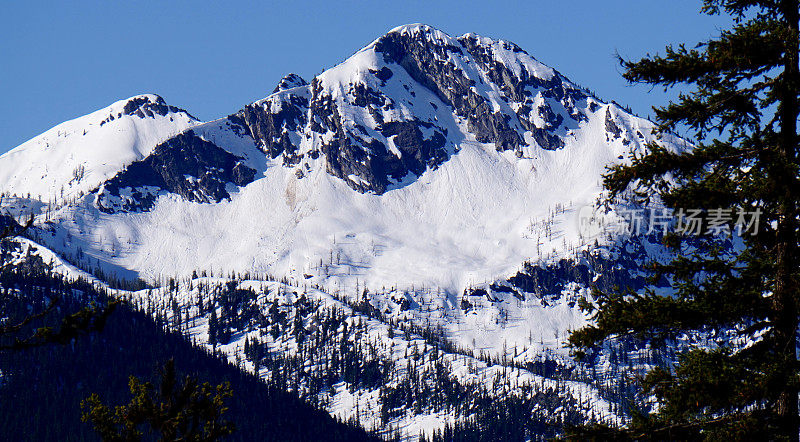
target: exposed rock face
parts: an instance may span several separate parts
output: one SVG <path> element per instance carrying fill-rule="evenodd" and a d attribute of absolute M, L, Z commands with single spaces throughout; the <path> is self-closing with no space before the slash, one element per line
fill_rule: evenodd
<path fill-rule="evenodd" d="M 322 143 L 321 150 L 326 159 L 326 168 L 329 173 L 342 179 L 355 189 L 362 192 L 384 193 L 392 184 L 400 181 L 409 174 L 420 175 L 428 168 L 435 168 L 449 157 L 445 148 L 447 130 L 431 122 L 415 118 L 388 120 L 384 115 L 394 115 L 397 106 L 394 100 L 372 85 L 360 83 L 351 86 L 345 98 L 346 103 L 366 109 L 370 113 L 359 121 L 341 113 L 342 103 L 337 103 L 330 92 L 325 90 L 320 80 L 312 83 L 311 129 L 321 134 L 330 134 L 330 140 Z M 386 69 L 373 72 L 375 80 L 384 84 L 391 77 Z"/>
<path fill-rule="evenodd" d="M 490 81 L 501 89 L 504 101 L 517 108 L 515 115 L 525 131 L 530 131 L 537 144 L 544 149 L 553 150 L 564 147 L 563 138 L 557 134 L 565 122 L 565 118 L 569 118 L 572 122 L 571 126 L 587 120 L 586 112 L 594 109 L 586 109 L 590 103 L 588 94 L 565 79 L 557 72 L 541 74 L 530 70 L 527 65 L 509 66 L 502 62 L 508 53 L 517 54 L 524 60 L 529 55 L 513 43 L 502 41 L 493 41 L 472 35 L 466 35 L 458 39 L 474 58 Z"/>
<path fill-rule="evenodd" d="M 529 131 L 539 146 L 545 149 L 557 149 L 564 146 L 564 142 L 555 132 L 562 127 L 565 114 L 575 122 L 586 120 L 585 107 L 588 94 L 565 80 L 558 73 L 553 71 L 542 77 L 530 71 L 526 65 L 508 66 L 502 62 L 508 52 L 532 60 L 522 49 L 512 43 L 501 41 L 494 41 L 471 35 L 466 35 L 445 43 L 427 37 L 429 32 L 391 32 L 377 41 L 375 47 L 376 51 L 383 53 L 386 61 L 400 65 L 418 82 L 435 92 L 440 99 L 452 107 L 456 114 L 466 119 L 470 130 L 479 142 L 494 143 L 499 150 L 517 149 L 524 144 L 524 132 Z M 501 92 L 500 99 L 509 107 L 496 106 L 487 99 L 487 93 L 480 93 L 497 88 Z M 559 113 L 553 112 L 553 105 L 561 108 Z M 467 59 L 466 63 L 458 62 Z"/>
<path fill-rule="evenodd" d="M 386 122 L 381 128 L 381 133 L 388 138 L 393 137 L 394 144 L 402 154 L 400 158 L 403 168 L 399 171 L 408 170 L 416 175 L 420 175 L 428 168 L 434 168 L 446 160 L 447 155 L 444 149 L 445 141 L 445 135 L 441 132 L 434 130 L 432 136 L 426 140 L 421 130 L 437 127 L 430 123 L 418 120 L 410 121 L 400 121 Z"/>
<path fill-rule="evenodd" d="M 273 93 L 277 93 L 277 92 L 307 85 L 308 84 L 303 78 L 296 74 L 290 73 L 282 78 L 278 84 L 273 91 Z"/>
<path fill-rule="evenodd" d="M 107 182 L 98 190 L 95 202 L 98 208 L 105 212 L 150 210 L 158 194 L 162 190 L 178 194 L 188 200 L 200 202 L 217 202 L 231 197 L 225 188 L 228 183 L 242 186 L 252 182 L 255 177 L 255 170 L 247 167 L 238 158 L 210 142 L 203 140 L 190 130 L 172 138 L 156 147 L 151 155 L 141 161 L 134 163 Z"/>
<path fill-rule="evenodd" d="M 622 131 L 620 127 L 616 124 L 611 114 L 610 109 L 606 109 L 605 118 L 605 126 L 606 132 L 610 134 L 615 138 L 620 138 Z"/>
<path fill-rule="evenodd" d="M 156 96 L 156 100 L 152 100 L 147 97 L 137 97 L 130 100 L 123 109 L 123 114 L 128 115 L 134 115 L 143 118 L 147 116 L 152 118 L 153 114 L 164 116 L 171 112 L 186 112 L 181 109 L 167 104 L 162 97 Z"/>
<path fill-rule="evenodd" d="M 186 110 L 167 104 L 163 98 L 157 95 L 142 95 L 130 99 L 125 105 L 122 110 L 115 115 L 111 114 L 100 123 L 101 126 L 108 122 L 125 115 L 134 116 L 141 118 L 151 118 L 156 115 L 165 116 L 171 113 L 184 113 L 193 119 L 196 119 L 189 114 Z"/>
<path fill-rule="evenodd" d="M 437 44 L 437 41 L 411 34 L 396 32 L 392 32 L 379 39 L 375 45 L 375 50 L 383 55 L 386 62 L 402 66 L 414 80 L 431 90 L 444 102 L 452 107 L 457 115 L 467 119 L 469 129 L 480 142 L 494 142 L 499 150 L 514 149 L 522 143 L 519 129 L 509 117 L 493 110 L 487 100 L 475 91 L 476 80 L 467 75 L 454 63 L 449 60 L 451 54 L 463 55 L 463 47 L 447 44 Z"/>
<path fill-rule="evenodd" d="M 231 121 L 245 128 L 247 132 L 255 141 L 260 150 L 273 159 L 283 154 L 285 165 L 297 164 L 299 160 L 297 153 L 299 142 L 299 134 L 307 123 L 308 100 L 303 89 L 299 93 L 287 92 L 271 96 L 265 100 L 248 105 L 236 114 L 229 117 Z M 294 134 L 293 140 L 290 134 Z"/>
<path fill-rule="evenodd" d="M 563 148 L 567 137 L 601 107 L 597 100 L 550 68 L 541 64 L 513 43 L 493 40 L 469 34 L 456 39 L 425 25 L 408 25 L 391 31 L 341 64 L 315 77 L 310 84 L 296 74 L 284 76 L 270 96 L 249 105 L 227 118 L 226 126 L 240 136 L 248 137 L 268 158 L 279 160 L 283 166 L 296 168 L 295 173 L 300 179 L 316 164 L 360 192 L 382 193 L 408 182 L 448 160 L 463 140 L 473 138 L 479 142 L 493 144 L 498 151 L 513 150 L 519 157 L 536 148 L 554 150 Z M 169 108 L 159 99 L 132 100 L 124 110 L 135 115 L 166 112 Z M 180 180 L 165 181 L 148 185 L 193 196 L 198 189 Z M 204 184 L 193 198 L 213 200 L 225 197 L 224 189 Z M 186 146 L 183 137 L 164 146 Z M 609 130 L 616 128 L 607 116 Z M 226 177 L 215 177 L 217 181 L 231 181 Z M 216 149 L 227 149 L 223 142 Z M 147 167 L 163 164 L 157 161 Z"/>

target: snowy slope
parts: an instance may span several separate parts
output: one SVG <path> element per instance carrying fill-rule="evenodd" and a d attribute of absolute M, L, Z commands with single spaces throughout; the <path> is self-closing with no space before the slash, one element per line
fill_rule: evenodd
<path fill-rule="evenodd" d="M 499 405 L 502 399 L 531 395 L 526 390 L 548 398 L 534 403 L 531 416 L 554 425 L 559 420 L 590 419 L 619 424 L 624 417 L 611 412 L 611 404 L 591 385 L 585 382 L 550 379 L 500 361 L 488 362 L 465 352 L 454 352 L 439 345 L 433 340 L 379 321 L 375 317 L 356 311 L 346 303 L 321 290 L 301 288 L 274 281 L 239 281 L 205 277 L 175 283 L 174 288 L 163 287 L 157 290 L 119 293 L 145 310 L 163 313 L 170 327 L 183 333 L 209 350 L 222 353 L 231 362 L 266 379 L 277 376 L 276 365 L 265 362 L 246 350 L 248 345 L 261 346 L 267 362 L 299 356 L 307 357 L 304 368 L 285 379 L 286 387 L 329 411 L 332 415 L 347 420 L 354 418 L 365 428 L 382 429 L 382 435 L 391 436 L 396 430 L 407 441 L 424 432 L 429 434 L 449 423 L 463 421 L 475 412 L 474 406 L 464 401 L 462 411 L 432 403 L 422 404 L 414 410 L 395 410 L 387 419 L 382 411 L 389 392 L 416 377 L 432 391 L 463 388 L 473 391 L 483 391 Z M 256 311 L 246 325 L 236 327 L 229 342 L 221 345 L 209 341 L 209 308 L 198 308 L 198 303 L 213 306 L 219 296 L 233 287 L 241 295 L 254 297 L 240 305 L 250 304 Z M 344 341 L 364 363 L 380 363 L 384 368 L 378 387 L 342 380 L 327 388 L 316 390 L 314 384 L 336 358 L 335 354 Z M 342 327 L 338 335 L 330 336 L 323 330 L 329 320 Z M 445 375 L 435 374 L 437 365 L 446 368 Z M 274 319 L 282 315 L 287 318 L 279 325 Z M 215 314 L 224 317 L 221 307 Z M 239 311 L 251 311 L 247 306 Z"/>
<path fill-rule="evenodd" d="M 150 212 L 104 215 L 91 208 L 65 209 L 62 226 L 80 234 L 76 229 L 92 230 L 83 236 L 87 244 L 98 243 L 97 256 L 141 272 L 144 278 L 185 273 L 204 268 L 259 271 L 293 275 L 312 274 L 344 289 L 355 275 L 372 287 L 423 284 L 458 293 L 471 283 L 477 283 L 514 270 L 523 260 L 536 258 L 579 242 L 576 209 L 593 203 L 601 191 L 599 179 L 606 165 L 629 150 L 620 143 L 605 143 L 602 114 L 591 119 L 577 138 L 559 151 L 534 150 L 529 158 L 521 158 L 476 142 L 463 142 L 449 161 L 406 186 L 380 195 L 355 193 L 319 165 L 301 180 L 293 170 L 268 161 L 262 177 L 233 194 L 232 200 L 211 205 L 188 202 L 174 195 L 164 195 Z M 561 217 L 565 235 L 551 241 L 535 237 L 530 228 L 536 220 L 545 219 L 560 203 L 573 208 Z M 112 241 L 129 245 L 116 256 L 104 255 Z M 646 128 L 650 123 L 635 121 Z"/>
<path fill-rule="evenodd" d="M 27 196 L 45 202 L 60 203 L 88 192 L 129 164 L 147 156 L 156 144 L 198 123 L 196 119 L 183 110 L 166 104 L 162 98 L 156 95 L 149 94 L 118 101 L 107 107 L 59 125 L 11 150 L 0 157 L 0 192 L 8 195 Z"/>
<path fill-rule="evenodd" d="M 173 281 L 164 286 L 135 292 L 110 288 L 100 281 L 66 263 L 46 248 L 26 238 L 18 238 L 5 245 L 13 263 L 21 263 L 37 257 L 52 265 L 52 270 L 70 279 L 82 278 L 115 297 L 126 300 L 208 351 L 225 356 L 229 361 L 265 380 L 277 381 L 290 391 L 339 418 L 358 421 L 360 425 L 388 437 L 398 434 L 405 440 L 415 440 L 418 435 L 440 429 L 446 424 L 465 423 L 479 414 L 527 409 L 531 423 L 552 432 L 560 423 L 594 419 L 608 423 L 621 423 L 625 418 L 589 379 L 567 379 L 550 377 L 514 363 L 512 359 L 487 359 L 484 354 L 448 345 L 438 333 L 423 333 L 408 322 L 387 322 L 377 312 L 365 310 L 363 304 L 353 304 L 323 290 L 264 279 L 237 280 L 215 277 L 202 277 Z M 337 377 L 342 358 L 358 362 L 363 378 Z M 395 402 L 401 396 L 410 383 L 418 383 L 414 408 Z M 227 323 L 230 338 L 212 338 L 212 323 Z M 485 400 L 493 401 L 493 410 L 482 409 Z M 296 358 L 303 358 L 301 366 L 291 362 Z M 380 369 L 368 373 L 366 366 Z"/>
<path fill-rule="evenodd" d="M 565 148 L 554 152 L 535 148 L 529 158 L 518 158 L 510 152 L 498 153 L 493 146 L 464 141 L 450 160 L 407 185 L 381 195 L 356 193 L 319 165 L 301 180 L 292 170 L 269 160 L 261 178 L 234 193 L 231 200 L 213 204 L 190 203 L 175 195 L 164 195 L 150 212 L 106 215 L 91 207 L 65 208 L 60 226 L 86 242 L 85 250 L 96 249 L 97 257 L 140 272 L 149 280 L 160 275 L 185 275 L 196 269 L 247 270 L 299 277 L 309 273 L 345 290 L 357 276 L 370 287 L 416 284 L 437 287 L 456 293 L 465 287 L 515 270 L 524 259 L 535 259 L 563 246 L 564 241 L 571 245 L 578 244 L 578 219 L 563 219 L 564 236 L 539 246 L 530 232 L 532 221 L 546 218 L 559 203 L 577 208 L 592 204 L 601 191 L 599 178 L 606 165 L 630 150 L 619 142 L 605 143 L 602 110 Z M 108 254 L 112 242 L 127 244 L 115 257 Z M 649 122 L 633 121 L 647 129 Z M 564 217 L 576 214 L 571 209 Z"/>

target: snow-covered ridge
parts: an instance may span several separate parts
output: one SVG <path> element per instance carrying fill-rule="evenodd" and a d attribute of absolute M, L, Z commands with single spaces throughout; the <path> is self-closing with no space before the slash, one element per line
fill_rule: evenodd
<path fill-rule="evenodd" d="M 536 147 L 556 151 L 586 123 L 589 115 L 605 104 L 552 69 L 540 63 L 513 43 L 467 34 L 456 38 L 426 25 L 415 24 L 398 27 L 377 39 L 344 61 L 312 79 L 310 85 L 293 75 L 282 80 L 275 93 L 246 107 L 229 118 L 250 135 L 257 146 L 271 158 L 281 157 L 283 165 L 295 167 L 295 174 L 306 176 L 319 156 L 323 157 L 325 169 L 359 192 L 382 193 L 415 180 L 427 170 L 436 169 L 456 151 L 461 142 L 470 140 L 493 144 L 499 151 L 512 150 L 520 158 Z"/>
<path fill-rule="evenodd" d="M 56 204 L 61 203 L 88 192 L 132 162 L 145 158 L 157 144 L 200 122 L 185 111 L 176 107 L 167 105 L 161 97 L 153 94 L 145 94 L 118 101 L 109 106 L 86 115 L 60 124 L 0 156 L 0 193 L 31 198 Z"/>
<path fill-rule="evenodd" d="M 552 68 L 545 65 L 529 55 L 521 48 L 512 42 L 501 39 L 497 40 L 473 33 L 466 33 L 459 37 L 453 37 L 427 24 L 417 23 L 398 26 L 386 33 L 415 37 L 423 36 L 441 44 L 457 47 L 461 45 L 461 41 L 470 39 L 477 41 L 480 45 L 491 48 L 496 55 L 498 61 L 513 69 L 517 76 L 521 76 L 521 70 L 527 68 L 534 72 L 537 77 L 547 80 L 551 79 L 557 73 Z M 365 47 L 362 51 L 371 50 L 380 38 Z"/>

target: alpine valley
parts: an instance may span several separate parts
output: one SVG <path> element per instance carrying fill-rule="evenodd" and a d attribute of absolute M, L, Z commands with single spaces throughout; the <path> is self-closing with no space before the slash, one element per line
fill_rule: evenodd
<path fill-rule="evenodd" d="M 35 214 L 35 223 L 23 236 L 4 243 L 3 259 L 20 263 L 36 258 L 68 280 L 84 279 L 153 318 L 163 328 L 323 411 L 386 439 L 537 440 L 559 435 L 565 424 L 591 421 L 620 424 L 629 419 L 633 395 L 630 376 L 655 364 L 669 363 L 672 353 L 632 339 L 617 339 L 577 363 L 564 344 L 569 332 L 589 321 L 579 304 L 592 301 L 592 287 L 668 290 L 668 282 L 648 280 L 643 263 L 668 258 L 657 235 L 631 235 L 623 227 L 627 201 L 606 202 L 601 179 L 609 165 L 629 161 L 652 141 L 675 151 L 692 147 L 676 136 L 652 133 L 653 124 L 575 84 L 512 43 L 469 34 L 454 38 L 425 24 L 396 27 L 338 65 L 307 81 L 294 73 L 282 78 L 270 95 L 218 120 L 203 122 L 154 94 L 138 95 L 55 127 L 0 156 L 0 189 L 6 222 Z"/>

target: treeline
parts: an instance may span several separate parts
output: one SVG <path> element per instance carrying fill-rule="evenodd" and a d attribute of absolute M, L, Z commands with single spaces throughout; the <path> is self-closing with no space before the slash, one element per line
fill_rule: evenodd
<path fill-rule="evenodd" d="M 215 384 L 230 381 L 234 394 L 226 416 L 236 424 L 237 430 L 229 440 L 249 441 L 254 440 L 364 440 L 375 439 L 352 425 L 338 422 L 325 412 L 317 409 L 278 387 L 267 383 L 190 344 L 177 333 L 166 332 L 150 317 L 123 304 L 116 309 L 102 332 L 77 339 L 65 346 L 52 345 L 18 352 L 0 351 L 0 426 L 3 440 L 99 440 L 91 427 L 80 420 L 80 401 L 93 393 L 98 393 L 107 404 L 123 404 L 129 399 L 128 380 L 129 375 L 152 380 L 157 379 L 155 369 L 169 359 L 174 359 L 178 373 Z M 47 305 L 49 299 L 59 296 L 59 311 L 65 313 L 78 310 L 91 300 L 104 303 L 108 296 L 84 281 L 68 282 L 53 274 L 45 262 L 32 255 L 24 264 L 2 269 L 0 273 L 0 307 L 4 317 L 24 314 Z"/>
<path fill-rule="evenodd" d="M 455 365 L 468 360 L 466 369 L 476 376 L 478 372 L 477 360 L 454 353 L 442 330 L 418 328 L 410 324 L 388 324 L 388 334 L 377 338 L 369 331 L 374 325 L 366 318 L 337 306 L 327 305 L 312 295 L 289 290 L 284 286 L 250 284 L 251 288 L 241 288 L 237 281 L 219 282 L 201 280 L 170 284 L 158 293 L 146 292 L 148 296 L 133 303 L 156 318 L 156 323 L 193 334 L 207 332 L 210 345 L 218 349 L 238 341 L 244 351 L 235 356 L 238 365 L 255 371 L 275 385 L 286 389 L 319 408 L 329 408 L 336 389 L 346 388 L 352 393 L 378 392 L 380 406 L 378 410 L 356 405 L 352 422 L 372 430 L 381 431 L 384 437 L 395 438 L 403 420 L 413 415 L 447 413 L 463 423 L 445 429 L 449 435 L 457 434 L 459 440 L 532 440 L 557 436 L 565 423 L 579 423 L 587 419 L 584 400 L 574 397 L 565 383 L 555 381 L 549 386 L 517 384 L 509 373 L 499 373 L 487 383 L 464 380 L 454 375 Z M 445 432 L 438 432 L 427 437 L 440 437 Z M 360 311 L 368 310 L 367 305 L 358 305 Z"/>
<path fill-rule="evenodd" d="M 586 372 L 565 367 L 550 359 L 515 367 L 557 379 L 553 386 L 516 385 L 506 373 L 487 384 L 462 380 L 453 375 L 452 357 L 475 357 L 471 352 L 453 345 L 441 329 L 396 322 L 384 317 L 363 296 L 362 301 L 348 304 L 358 312 L 388 324 L 388 340 L 371 337 L 367 318 L 320 302 L 314 295 L 299 293 L 270 283 L 252 284 L 245 288 L 235 281 L 225 283 L 202 280 L 179 281 L 171 278 L 163 289 L 146 291 L 147 295 L 118 310 L 103 333 L 74 343 L 68 347 L 49 347 L 0 361 L 0 368 L 10 381 L 1 389 L 0 424 L 26 435 L 34 427 L 39 440 L 80 433 L 79 441 L 95 437 L 88 426 L 79 422 L 78 402 L 95 391 L 109 404 L 125 402 L 128 374 L 153 379 L 154 367 L 173 357 L 180 371 L 215 384 L 227 379 L 232 382 L 237 404 L 231 406 L 231 420 L 241 427 L 233 440 L 304 440 L 319 431 L 324 440 L 368 437 L 356 425 L 379 431 L 386 438 L 397 438 L 397 427 L 407 414 L 448 413 L 460 422 L 424 435 L 432 440 L 532 440 L 559 435 L 564 424 L 574 424 L 595 416 L 586 414 L 584 399 L 573 396 L 562 380 L 588 377 Z M 33 255 L 24 264 L 0 275 L 0 290 L 17 295 L 19 309 L 40 308 L 48 297 L 60 294 L 75 304 L 61 307 L 75 310 L 92 299 L 105 299 L 105 295 L 82 281 L 68 283 L 52 275 L 46 264 Z M 320 408 L 328 408 L 337 384 L 355 392 L 377 392 L 381 405 L 376 411 L 363 407 L 347 425 L 340 425 Z M 199 348 L 193 347 L 178 332 L 198 332 L 197 326 L 205 328 L 212 346 L 226 345 L 248 334 L 241 357 L 235 357 L 237 368 Z M 490 365 L 518 366 L 504 358 L 480 355 Z M 613 385 L 605 385 L 603 396 L 630 396 Z M 625 367 L 629 349 L 623 349 L 613 361 Z M 261 374 L 257 377 L 244 372 L 245 364 Z M 34 423 L 50 421 L 54 424 L 36 427 Z M 465 368 L 475 374 L 474 362 Z"/>

